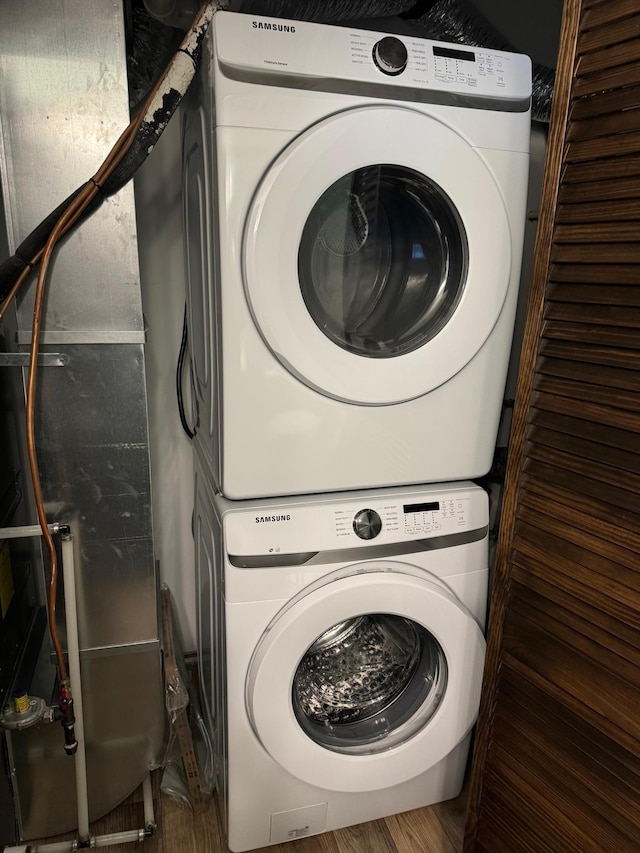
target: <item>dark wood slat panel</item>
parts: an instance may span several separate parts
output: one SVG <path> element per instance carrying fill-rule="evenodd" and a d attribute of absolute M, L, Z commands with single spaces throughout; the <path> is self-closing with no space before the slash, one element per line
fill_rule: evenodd
<path fill-rule="evenodd" d="M 577 616 L 589 617 L 591 608 L 577 600 L 569 597 L 575 604 L 574 609 L 569 610 L 527 586 L 521 584 L 514 578 L 511 591 L 510 605 L 513 615 L 529 621 L 556 641 L 560 642 L 565 649 L 582 655 L 604 669 L 628 688 L 631 694 L 635 691 L 637 701 L 637 692 L 640 688 L 639 650 L 627 644 L 616 636 L 614 621 L 602 614 L 600 620 L 607 620 L 612 629 L 610 635 L 599 626 Z M 585 685 L 588 690 L 596 688 L 597 682 L 593 681 Z"/>
<path fill-rule="evenodd" d="M 584 40 L 592 30 L 602 28 L 610 24 L 624 19 L 635 11 L 635 7 L 629 3 L 629 0 L 594 0 L 594 2 L 584 2 L 581 16 L 579 41 L 581 48 Z"/>
<path fill-rule="evenodd" d="M 590 223 L 607 223 L 633 221 L 640 219 L 640 201 L 634 198 L 627 201 L 616 201 L 604 202 L 600 201 L 591 203 L 563 205 L 557 210 L 557 222 L 561 224 Z"/>
<path fill-rule="evenodd" d="M 633 590 L 640 588 L 640 554 L 613 542 L 601 539 L 590 531 L 572 527 L 553 517 L 532 511 L 524 503 L 518 507 L 516 530 L 514 541 L 518 541 L 517 550 L 521 550 L 523 546 L 519 541 L 528 539 L 533 541 L 543 533 L 545 537 L 554 537 L 554 547 L 558 549 L 558 555 L 574 561 Z"/>
<path fill-rule="evenodd" d="M 569 125 L 567 139 L 572 142 L 582 142 L 610 136 L 620 133 L 624 133 L 636 131 L 640 128 L 640 111 L 636 109 L 631 109 L 624 112 L 613 113 L 573 122 Z"/>
<path fill-rule="evenodd" d="M 591 98 L 582 98 L 573 100 L 570 113 L 570 122 L 577 121 L 629 109 L 640 107 L 640 86 L 631 86 L 623 89 L 616 89 L 606 92 L 601 92 Z M 568 129 L 571 133 L 571 124 Z"/>
<path fill-rule="evenodd" d="M 610 513 L 609 518 L 602 518 L 598 516 L 590 516 L 575 507 L 572 502 L 564 504 L 555 500 L 555 494 L 551 492 L 542 497 L 538 494 L 523 490 L 521 501 L 521 506 L 526 507 L 541 517 L 548 516 L 561 524 L 565 523 L 577 530 L 588 530 L 590 534 L 617 545 L 634 553 L 640 553 L 640 529 L 632 531 L 620 529 L 617 523 L 617 512 Z M 638 601 L 640 605 L 640 574 L 636 579 L 635 588 L 638 592 Z M 640 570 L 640 561 L 637 566 Z"/>
<path fill-rule="evenodd" d="M 512 803 L 505 798 L 501 791 L 502 782 L 495 778 L 494 772 L 488 772 L 486 778 L 486 795 L 478 830 L 478 841 L 473 847 L 474 853 L 481 851 L 488 853 L 513 853 L 514 838 L 517 838 L 521 849 L 534 853 L 551 853 L 551 847 L 540 839 L 535 823 L 531 826 L 522 818 L 519 809 L 517 816 L 511 812 Z M 517 802 L 521 798 L 516 790 L 511 790 L 511 794 Z"/>
<path fill-rule="evenodd" d="M 591 421 L 597 424 L 606 425 L 623 431 L 640 429 L 640 418 L 631 412 L 583 402 L 578 410 L 572 399 L 547 393 L 543 394 L 536 393 L 531 404 L 536 408 L 563 415 L 576 416 L 583 420 Z"/>
<path fill-rule="evenodd" d="M 495 720 L 494 739 L 503 748 L 513 753 L 508 744 L 518 745 L 534 772 L 549 785 L 557 785 L 557 779 L 561 780 L 558 794 L 573 805 L 573 817 L 583 813 L 595 820 L 596 840 L 602 844 L 620 844 L 627 847 L 636 840 L 638 831 L 637 804 L 632 795 L 613 775 L 594 765 L 589 756 L 573 748 L 570 742 L 556 740 L 547 736 L 547 730 L 537 728 L 539 721 L 534 717 L 520 713 L 520 708 L 505 702 L 499 709 Z"/>
<path fill-rule="evenodd" d="M 576 65 L 576 76 L 580 78 L 598 71 L 607 70 L 635 61 L 640 55 L 640 40 L 635 38 L 603 48 L 587 54 L 579 55 Z"/>
<path fill-rule="evenodd" d="M 636 39 L 640 36 L 640 15 L 626 16 L 583 32 L 580 39 L 579 50 L 581 54 L 606 48 L 612 45 L 618 46 L 625 41 Z"/>
<path fill-rule="evenodd" d="M 589 609 L 584 611 L 595 625 L 619 638 L 628 645 L 639 647 L 640 613 L 637 608 L 638 600 L 636 594 L 633 608 L 628 607 L 626 603 L 604 593 L 602 589 L 608 585 L 596 582 L 592 587 L 586 583 L 580 585 L 576 578 L 565 572 L 549 572 L 547 563 L 538 562 L 521 552 L 515 552 L 513 563 L 513 579 L 539 595 L 549 597 L 565 608 L 577 601 L 578 612 L 582 613 L 584 605 L 589 605 Z M 588 575 L 587 580 L 600 580 L 600 576 L 589 574 L 583 570 L 580 575 Z M 628 590 L 619 586 L 611 590 L 614 594 L 623 589 Z"/>
<path fill-rule="evenodd" d="M 531 668 L 528 664 L 512 654 L 505 652 L 503 657 L 502 664 L 505 672 L 512 670 L 531 683 L 541 693 L 548 695 L 579 716 L 621 747 L 634 755 L 640 754 L 640 741 L 628 729 L 619 727 L 607 716 L 600 713 L 551 681 L 545 673 Z"/>
<path fill-rule="evenodd" d="M 548 682 L 607 721 L 610 725 L 627 734 L 637 742 L 640 738 L 640 717 L 637 713 L 638 692 L 636 686 L 631 686 L 599 663 L 572 649 L 520 614 L 516 616 L 510 608 L 506 615 L 504 629 L 504 660 L 518 661 L 531 672 Z"/>
<path fill-rule="evenodd" d="M 500 686 L 499 697 L 505 697 L 512 707 L 520 707 L 520 713 L 530 714 L 540 720 L 541 724 L 584 752 L 599 765 L 607 768 L 629 789 L 640 794 L 640 762 L 624 748 L 607 736 L 598 728 L 591 724 L 582 716 L 531 682 L 514 669 L 505 667 Z M 546 736 L 553 734 L 548 731 Z"/>
<path fill-rule="evenodd" d="M 634 532 L 640 529 L 640 516 L 625 508 L 614 507 L 602 501 L 600 492 L 596 489 L 597 494 L 593 497 L 582 492 L 577 494 L 556 482 L 550 483 L 540 477 L 535 463 L 530 463 L 535 476 L 525 472 L 521 475 L 521 489 L 530 494 L 539 494 L 546 500 L 549 494 L 549 486 L 552 486 L 554 498 L 563 506 L 570 506 L 590 517 L 606 521 L 615 518 L 620 531 L 629 531 Z M 554 471 L 546 466 L 541 466 L 542 470 Z"/>
<path fill-rule="evenodd" d="M 552 488 L 561 487 L 577 495 L 583 495 L 608 506 L 622 516 L 624 512 L 632 517 L 640 512 L 640 499 L 637 499 L 627 491 L 569 471 L 559 469 L 553 466 L 528 458 L 525 463 L 523 473 L 527 474 L 530 479 L 538 478 L 540 482 Z"/>
<path fill-rule="evenodd" d="M 547 301 L 584 304 L 591 305 L 614 305 L 640 308 L 640 286 L 609 285 L 605 287 L 601 285 L 574 283 L 555 282 L 552 277 L 547 293 Z"/>
<path fill-rule="evenodd" d="M 625 177 L 632 178 L 640 173 L 640 154 L 632 154 L 625 157 L 602 161 L 598 161 L 598 175 L 594 176 L 593 171 L 590 164 L 586 163 L 567 164 L 563 173 L 563 182 L 559 190 L 558 199 L 563 198 L 563 194 L 573 189 L 573 185 L 586 183 L 588 184 L 601 183 L 605 185 L 607 181 Z M 586 196 L 578 200 L 588 200 L 596 201 L 601 197 L 599 193 L 595 193 L 591 196 Z M 640 64 L 638 70 L 638 79 L 640 83 Z"/>
<path fill-rule="evenodd" d="M 572 571 L 586 585 L 596 591 L 601 590 L 609 599 L 620 600 L 628 591 L 631 596 L 638 588 L 638 571 L 628 565 L 586 549 L 582 543 L 574 543 L 555 530 L 550 530 L 543 520 L 535 517 L 532 523 L 521 519 L 516 524 L 514 538 L 514 560 L 522 561 L 522 555 L 547 566 L 550 573 L 555 576 Z"/>
<path fill-rule="evenodd" d="M 640 134 L 634 133 L 619 134 L 585 141 L 568 142 L 567 146 L 566 157 L 567 162 L 576 162 L 593 161 L 594 179 L 599 178 L 596 161 L 599 159 L 636 153 L 640 147 Z"/>
<path fill-rule="evenodd" d="M 640 429 L 640 297 L 634 289 L 640 285 L 640 11 L 638 0 L 566 0 L 548 157 L 553 170 L 545 180 L 519 386 L 514 413 L 490 621 L 484 685 L 476 751 L 481 768 L 474 764 L 466 853 L 474 852 L 478 826 L 483 825 L 482 844 L 491 851 L 491 828 L 501 822 L 513 830 L 514 850 L 549 851 L 639 851 L 640 715 L 640 462 L 638 458 Z M 518 845 L 518 827 L 524 816 L 544 826 L 529 847 Z M 509 680 L 528 686 L 505 698 Z M 562 835 L 562 819 L 576 823 Z M 582 742 L 569 729 L 572 716 Z M 592 730 L 594 751 L 586 734 Z"/>
<path fill-rule="evenodd" d="M 603 200 L 640 199 L 640 180 L 636 175 L 640 173 L 640 160 L 633 158 L 638 170 L 635 176 L 633 172 L 614 180 L 610 175 L 605 175 L 598 180 L 594 179 L 592 171 L 588 169 L 588 175 L 581 176 L 586 183 L 568 183 L 564 184 L 559 194 L 559 202 L 562 206 L 588 202 L 597 207 Z M 608 165 L 612 166 L 616 161 L 608 161 Z M 605 165 L 599 163 L 600 169 Z M 577 170 L 582 167 L 573 167 Z"/>
<path fill-rule="evenodd" d="M 640 63 L 633 61 L 626 65 L 603 70 L 575 80 L 573 91 L 574 98 L 595 95 L 605 90 L 615 89 L 640 83 Z"/>
<path fill-rule="evenodd" d="M 587 324 L 606 325 L 627 328 L 640 328 L 640 310 L 631 306 L 599 305 L 592 303 L 585 304 L 567 303 L 548 301 L 545 311 L 545 319 L 561 322 L 567 322 Z"/>
<path fill-rule="evenodd" d="M 536 780 L 528 777 L 526 781 L 521 777 L 528 775 L 523 768 L 518 767 L 518 772 L 514 772 L 500 760 L 501 756 L 497 754 L 494 763 L 487 767 L 483 796 L 487 819 L 486 825 L 481 825 L 478 838 L 494 853 L 492 834 L 497 830 L 504 842 L 511 844 L 505 853 L 515 853 L 514 843 L 518 843 L 519 851 L 530 853 L 552 853 L 558 849 L 553 845 L 566 842 L 571 838 L 575 838 L 573 825 L 561 816 L 563 823 L 561 828 L 556 821 L 541 822 L 537 810 L 537 798 L 533 786 Z"/>
<path fill-rule="evenodd" d="M 527 436 L 531 434 L 532 428 L 543 427 L 600 444 L 609 447 L 618 448 L 634 454 L 640 453 L 640 436 L 636 431 L 617 430 L 608 426 L 574 417 L 574 413 L 567 415 L 562 415 L 540 409 L 532 411 Z"/>
<path fill-rule="evenodd" d="M 640 361 L 640 352 L 606 347 L 592 347 L 582 344 L 577 344 L 571 341 L 565 341 L 545 338 L 541 340 L 540 351 L 541 358 L 557 358 L 566 360 L 621 368 L 631 371 L 638 369 Z"/>
<path fill-rule="evenodd" d="M 555 531 L 543 530 L 538 518 L 535 525 L 521 520 L 516 526 L 514 540 L 514 562 L 521 564 L 529 560 L 547 568 L 548 576 L 560 579 L 564 576 L 579 578 L 592 584 L 594 592 L 599 592 L 606 599 L 622 595 L 630 595 L 634 602 L 638 585 L 638 572 L 628 566 L 605 558 L 598 554 L 594 554 L 581 545 L 565 539 Z"/>
<path fill-rule="evenodd" d="M 549 277 L 551 281 L 560 282 L 590 283 L 603 285 L 607 287 L 613 285 L 638 285 L 639 274 L 637 266 L 619 264 L 615 265 L 591 264 L 566 264 L 553 264 L 550 269 Z"/>
<path fill-rule="evenodd" d="M 575 437 L 576 436 L 544 428 L 536 428 L 529 433 L 529 440 L 540 446 L 554 449 L 605 465 L 623 471 L 628 471 L 640 476 L 640 456 L 636 454 L 631 454 L 617 447 L 609 446 Z"/>
<path fill-rule="evenodd" d="M 555 242 L 573 244 L 578 243 L 599 244 L 632 243 L 640 241 L 640 221 L 624 222 L 616 223 L 605 223 L 605 222 L 573 224 L 560 224 L 555 227 Z"/>
<path fill-rule="evenodd" d="M 551 260 L 555 263 L 578 263 L 589 264 L 593 262 L 600 264 L 640 264 L 640 244 L 636 243 L 628 245 L 614 243 L 610 244 L 599 243 L 595 245 L 553 244 L 551 252 Z"/>
<path fill-rule="evenodd" d="M 583 381 L 569 381 L 536 373 L 534 380 L 534 387 L 537 392 L 570 398 L 578 403 L 583 401 L 587 404 L 593 403 L 597 404 L 615 406 L 611 413 L 619 415 L 621 409 L 635 414 L 640 412 L 640 400 L 636 393 L 616 389 L 614 400 L 612 393 L 607 389 L 597 385 Z M 581 411 L 579 405 L 576 409 L 576 416 L 581 416 Z"/>
<path fill-rule="evenodd" d="M 538 815 L 537 830 L 552 851 L 583 851 L 587 853 L 601 853 L 606 849 L 626 852 L 630 849 L 615 830 L 608 843 L 608 824 L 596 824 L 593 815 L 582 815 L 579 801 L 575 801 L 563 784 L 557 785 L 547 777 L 544 766 L 525 763 L 526 757 L 523 750 L 515 756 L 511 745 L 497 743 L 492 746 L 495 759 L 490 768 L 502 781 L 502 787 L 511 794 L 511 788 L 518 790 L 522 798 L 526 798 L 529 804 L 521 806 L 519 798 L 517 809 L 518 820 L 526 818 L 527 822 L 533 822 L 536 811 Z M 545 803 L 545 821 L 540 821 L 540 803 Z M 513 839 L 517 839 L 517 825 Z M 546 849 L 537 847 L 536 850 Z"/>
<path fill-rule="evenodd" d="M 584 382 L 588 381 L 597 385 L 602 385 L 608 389 L 617 388 L 633 392 L 640 393 L 640 376 L 632 370 L 619 368 L 574 360 L 567 360 L 545 356 L 539 359 L 536 367 L 538 373 L 557 377 L 576 382 Z"/>
<path fill-rule="evenodd" d="M 638 341 L 638 332 L 631 328 L 615 328 L 604 326 L 594 327 L 577 323 L 563 323 L 556 321 L 545 320 L 543 334 L 544 338 L 577 342 L 588 345 L 605 346 L 633 350 L 640 350 L 640 341 Z"/>

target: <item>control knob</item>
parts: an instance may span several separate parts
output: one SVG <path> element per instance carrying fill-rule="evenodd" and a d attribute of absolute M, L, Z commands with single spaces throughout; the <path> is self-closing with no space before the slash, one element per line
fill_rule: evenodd
<path fill-rule="evenodd" d="M 375 538 L 380 532 L 382 528 L 382 522 L 380 517 L 376 511 L 371 509 L 362 509 L 354 515 L 353 526 L 354 531 L 358 537 L 365 540 L 369 540 Z"/>
<path fill-rule="evenodd" d="M 407 49 L 401 40 L 392 36 L 386 36 L 375 44 L 373 50 L 373 60 L 377 67 L 384 73 L 391 76 L 401 74 L 407 66 L 408 56 Z"/>

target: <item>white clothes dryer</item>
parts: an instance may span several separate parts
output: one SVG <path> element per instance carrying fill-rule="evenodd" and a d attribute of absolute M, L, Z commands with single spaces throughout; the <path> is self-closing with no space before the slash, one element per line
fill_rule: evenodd
<path fill-rule="evenodd" d="M 200 422 L 196 439 L 223 494 L 235 499 L 473 478 L 490 469 L 499 420 L 515 312 L 525 218 L 530 130 L 531 62 L 520 55 L 345 28 L 220 12 L 214 16 L 201 72 L 188 99 L 184 123 L 184 175 L 190 334 Z"/>
<path fill-rule="evenodd" d="M 198 666 L 208 728 L 211 733 L 220 809 L 231 851 L 244 851 L 371 820 L 458 796 L 463 783 L 472 727 L 478 711 L 485 646 L 483 634 L 487 594 L 487 494 L 470 482 L 254 501 L 232 502 L 213 494 L 206 465 L 196 459 L 195 533 L 198 604 Z"/>

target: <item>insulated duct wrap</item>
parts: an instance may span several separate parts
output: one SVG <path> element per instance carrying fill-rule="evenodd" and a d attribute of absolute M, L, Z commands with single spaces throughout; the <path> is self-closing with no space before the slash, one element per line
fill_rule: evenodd
<path fill-rule="evenodd" d="M 251 14 L 327 23 L 373 17 L 393 16 L 409 10 L 415 5 L 415 0 L 310 0 L 303 2 L 299 0 L 239 0 L 239 2 L 231 3 L 228 8 L 233 11 Z"/>

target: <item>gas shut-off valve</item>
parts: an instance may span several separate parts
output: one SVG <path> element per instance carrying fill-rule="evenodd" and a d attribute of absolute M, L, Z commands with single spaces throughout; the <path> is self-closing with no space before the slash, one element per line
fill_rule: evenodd
<path fill-rule="evenodd" d="M 10 703 L 0 710 L 0 727 L 10 730 L 19 731 L 28 728 L 41 722 L 48 722 L 61 721 L 64 715 L 63 711 L 58 705 L 50 706 L 40 697 L 31 696 L 26 693 L 18 692 L 13 697 Z"/>

